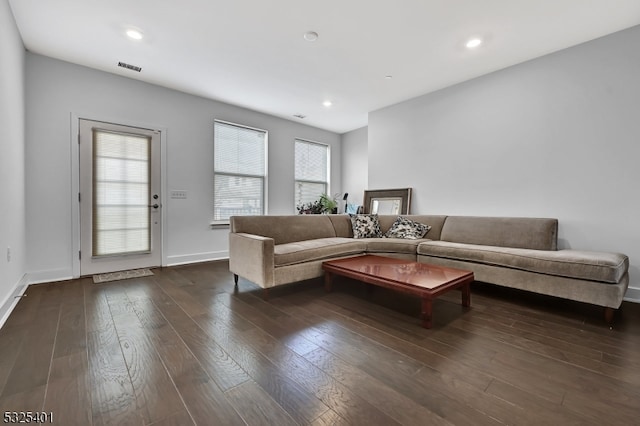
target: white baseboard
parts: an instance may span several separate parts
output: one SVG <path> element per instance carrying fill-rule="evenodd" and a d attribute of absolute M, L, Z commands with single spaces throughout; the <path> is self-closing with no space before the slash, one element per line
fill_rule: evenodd
<path fill-rule="evenodd" d="M 624 298 L 625 301 L 640 303 L 640 288 L 637 288 L 629 287 Z"/>
<path fill-rule="evenodd" d="M 166 266 L 175 266 L 187 264 L 204 262 L 217 260 L 228 259 L 229 256 L 228 251 L 224 251 L 210 252 L 185 255 L 169 256 L 167 258 L 167 262 Z"/>
<path fill-rule="evenodd" d="M 11 292 L 7 297 L 0 307 L 0 329 L 4 324 L 9 316 L 26 290 L 27 286 L 27 274 L 24 274 L 22 278 L 18 281 Z"/>
<path fill-rule="evenodd" d="M 70 280 L 74 278 L 73 273 L 71 269 L 57 269 L 55 270 L 50 270 L 31 272 L 27 273 L 27 280 L 29 285 L 42 283 L 62 281 L 66 280 Z"/>

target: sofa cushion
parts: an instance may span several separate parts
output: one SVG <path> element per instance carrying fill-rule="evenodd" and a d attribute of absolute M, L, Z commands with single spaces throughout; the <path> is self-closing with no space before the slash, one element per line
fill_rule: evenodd
<path fill-rule="evenodd" d="M 244 233 L 258 235 L 273 238 L 276 244 L 283 244 L 297 241 L 310 240 L 320 238 L 325 238 L 336 237 L 335 229 L 328 215 L 260 215 L 258 216 L 232 216 L 230 219 L 230 232 L 237 233 Z"/>
<path fill-rule="evenodd" d="M 628 269 L 629 263 L 628 257 L 622 254 L 571 250 L 550 251 L 489 246 L 438 241 L 429 241 L 421 243 L 418 247 L 418 255 L 430 256 L 512 268 L 543 274 L 610 283 L 618 283 Z"/>
<path fill-rule="evenodd" d="M 385 233 L 385 237 L 389 238 L 412 239 L 421 239 L 430 230 L 430 226 L 412 220 L 402 216 L 398 216 L 389 230 Z"/>
<path fill-rule="evenodd" d="M 363 253 L 366 248 L 365 242 L 349 238 L 333 237 L 302 241 L 276 245 L 274 248 L 274 263 L 276 267 L 326 259 Z"/>
<path fill-rule="evenodd" d="M 362 241 L 366 242 L 366 251 L 369 253 L 396 253 L 411 254 L 415 255 L 418 246 L 421 242 L 430 241 L 426 239 L 410 239 L 388 238 L 370 238 Z"/>
<path fill-rule="evenodd" d="M 336 236 L 337 237 L 353 238 L 353 232 L 351 220 L 349 214 L 332 214 L 326 215 L 331 222 L 334 228 Z"/>
<path fill-rule="evenodd" d="M 450 216 L 446 219 L 439 240 L 460 243 L 542 250 L 557 250 L 557 229 L 558 223 L 557 219 L 539 218 L 499 217 Z M 436 239 L 433 235 L 430 239 Z"/>
<path fill-rule="evenodd" d="M 382 237 L 382 235 L 377 214 L 359 214 L 355 215 L 349 215 L 352 223 L 353 237 L 357 239 L 363 238 Z"/>

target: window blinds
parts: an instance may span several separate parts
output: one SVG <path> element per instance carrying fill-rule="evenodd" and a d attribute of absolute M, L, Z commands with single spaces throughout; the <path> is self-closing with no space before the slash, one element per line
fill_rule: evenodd
<path fill-rule="evenodd" d="M 214 220 L 219 221 L 228 220 L 231 215 L 251 215 L 264 213 L 264 183 L 266 172 L 266 132 L 231 124 L 215 121 L 214 130 Z"/>
<path fill-rule="evenodd" d="M 295 144 L 295 202 L 297 206 L 318 200 L 322 194 L 328 192 L 328 146 L 317 143 L 296 139 Z"/>
<path fill-rule="evenodd" d="M 93 240 L 92 253 L 94 257 L 146 252 L 151 251 L 150 214 L 149 204 L 150 196 L 150 137 L 94 129 L 93 140 L 93 216 L 92 224 Z"/>

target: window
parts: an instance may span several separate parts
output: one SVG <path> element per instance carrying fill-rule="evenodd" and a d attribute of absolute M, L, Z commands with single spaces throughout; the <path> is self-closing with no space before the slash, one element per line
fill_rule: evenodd
<path fill-rule="evenodd" d="M 93 138 L 93 188 L 92 253 L 94 257 L 102 256 L 151 252 L 151 234 L 149 202 L 150 198 L 150 182 L 151 136 L 128 134 L 98 129 L 94 129 Z"/>
<path fill-rule="evenodd" d="M 318 200 L 322 194 L 328 193 L 329 159 L 329 147 L 323 144 L 297 139 L 295 141 L 295 204 L 297 206 Z"/>
<path fill-rule="evenodd" d="M 265 131 L 219 121 L 214 121 L 214 221 L 228 221 L 229 217 L 235 215 L 260 215 L 265 213 L 265 198 L 267 131 Z"/>

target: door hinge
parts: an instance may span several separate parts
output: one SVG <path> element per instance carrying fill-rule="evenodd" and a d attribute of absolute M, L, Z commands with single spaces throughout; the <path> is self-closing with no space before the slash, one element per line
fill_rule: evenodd
<path fill-rule="evenodd" d="M 78 202 L 81 202 L 81 195 L 82 194 L 78 193 Z"/>
<path fill-rule="evenodd" d="M 79 260 L 81 260 L 81 251 L 78 252 L 79 256 Z"/>
<path fill-rule="evenodd" d="M 78 133 L 77 141 L 79 145 L 80 144 L 81 136 L 80 138 L 80 133 Z"/>

